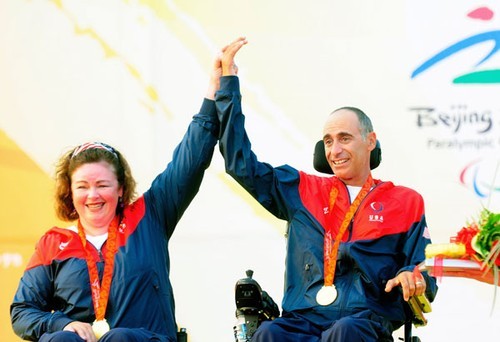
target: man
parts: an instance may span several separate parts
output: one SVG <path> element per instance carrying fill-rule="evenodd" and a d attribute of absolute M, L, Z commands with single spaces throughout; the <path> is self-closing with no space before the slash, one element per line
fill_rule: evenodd
<path fill-rule="evenodd" d="M 370 154 L 377 141 L 370 119 L 360 110 L 352 107 L 341 108 L 328 115 L 323 132 L 326 158 L 335 175 L 331 177 L 322 177 L 301 172 L 288 165 L 276 167 L 258 161 L 245 131 L 237 73 L 234 56 L 247 41 L 240 37 L 225 49 L 222 58 L 222 75 L 219 90 L 216 94 L 216 104 L 221 126 L 220 150 L 225 159 L 226 171 L 272 214 L 289 222 L 284 295 L 282 305 L 282 317 L 262 323 L 251 341 L 393 341 L 392 333 L 405 322 L 405 307 L 410 296 L 426 293 L 432 301 L 437 291 L 435 279 L 420 273 L 414 267 L 425 259 L 424 248 L 430 241 L 426 225 L 423 198 L 414 190 L 372 178 L 370 167 Z"/>

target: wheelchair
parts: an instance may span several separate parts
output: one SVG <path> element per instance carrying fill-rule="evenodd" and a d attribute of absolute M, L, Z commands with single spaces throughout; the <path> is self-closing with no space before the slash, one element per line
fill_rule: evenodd
<path fill-rule="evenodd" d="M 233 327 L 235 342 L 250 342 L 252 337 L 260 325 L 264 321 L 273 320 L 281 314 L 278 306 L 270 296 L 260 286 L 253 278 L 253 270 L 246 270 L 246 277 L 238 280 L 235 286 L 236 322 Z M 411 297 L 406 314 L 407 319 L 404 324 L 404 337 L 398 340 L 408 342 L 421 342 L 420 338 L 412 335 L 412 326 L 423 326 L 427 324 L 427 321 L 423 315 L 423 312 L 430 312 L 430 305 L 428 301 L 423 304 L 419 303 L 419 299 Z"/>

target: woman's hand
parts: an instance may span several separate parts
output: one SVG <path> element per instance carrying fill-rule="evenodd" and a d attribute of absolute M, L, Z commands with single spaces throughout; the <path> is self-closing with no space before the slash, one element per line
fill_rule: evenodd
<path fill-rule="evenodd" d="M 64 327 L 63 331 L 71 331 L 76 333 L 80 337 L 86 341 L 89 342 L 97 342 L 97 339 L 93 331 L 92 326 L 91 324 L 83 322 L 77 321 L 73 321 Z"/>

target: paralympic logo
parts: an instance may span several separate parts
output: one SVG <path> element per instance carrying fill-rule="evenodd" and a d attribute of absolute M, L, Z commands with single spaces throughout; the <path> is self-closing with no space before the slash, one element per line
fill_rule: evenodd
<path fill-rule="evenodd" d="M 500 192 L 500 185 L 495 185 L 495 180 L 484 181 L 487 177 L 484 173 L 484 169 L 486 169 L 486 165 L 479 160 L 475 160 L 467 165 L 460 173 L 459 179 L 461 184 L 468 188 L 471 187 L 476 195 L 482 198 L 486 198 L 490 196 L 493 192 Z M 495 177 L 498 172 L 498 164 L 494 173 Z M 500 164 L 500 159 L 497 163 Z"/>
<path fill-rule="evenodd" d="M 483 58 L 474 66 L 474 70 L 458 76 L 453 79 L 453 84 L 491 84 L 500 83 L 500 68 L 486 69 L 480 70 L 479 67 L 500 51 L 500 30 L 492 30 L 473 35 L 463 39 L 445 48 L 425 61 L 412 72 L 411 77 L 413 79 L 435 65 L 458 53 L 478 45 L 486 43 L 493 43 L 493 46 L 487 55 Z M 466 15 L 472 19 L 488 21 L 493 18 L 493 11 L 486 7 L 480 7 Z"/>

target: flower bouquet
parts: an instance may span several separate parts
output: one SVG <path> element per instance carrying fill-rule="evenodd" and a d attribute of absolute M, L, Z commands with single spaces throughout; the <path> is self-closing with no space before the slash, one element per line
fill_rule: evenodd
<path fill-rule="evenodd" d="M 471 222 L 464 226 L 454 237 L 450 238 L 450 243 L 440 244 L 432 244 L 428 245 L 425 252 L 426 256 L 426 260 L 421 267 L 429 272 L 429 274 L 438 278 L 445 276 L 463 277 L 468 278 L 475 279 L 482 282 L 498 285 L 500 265 L 500 213 L 494 213 L 484 208 L 480 213 L 478 219 Z"/>

